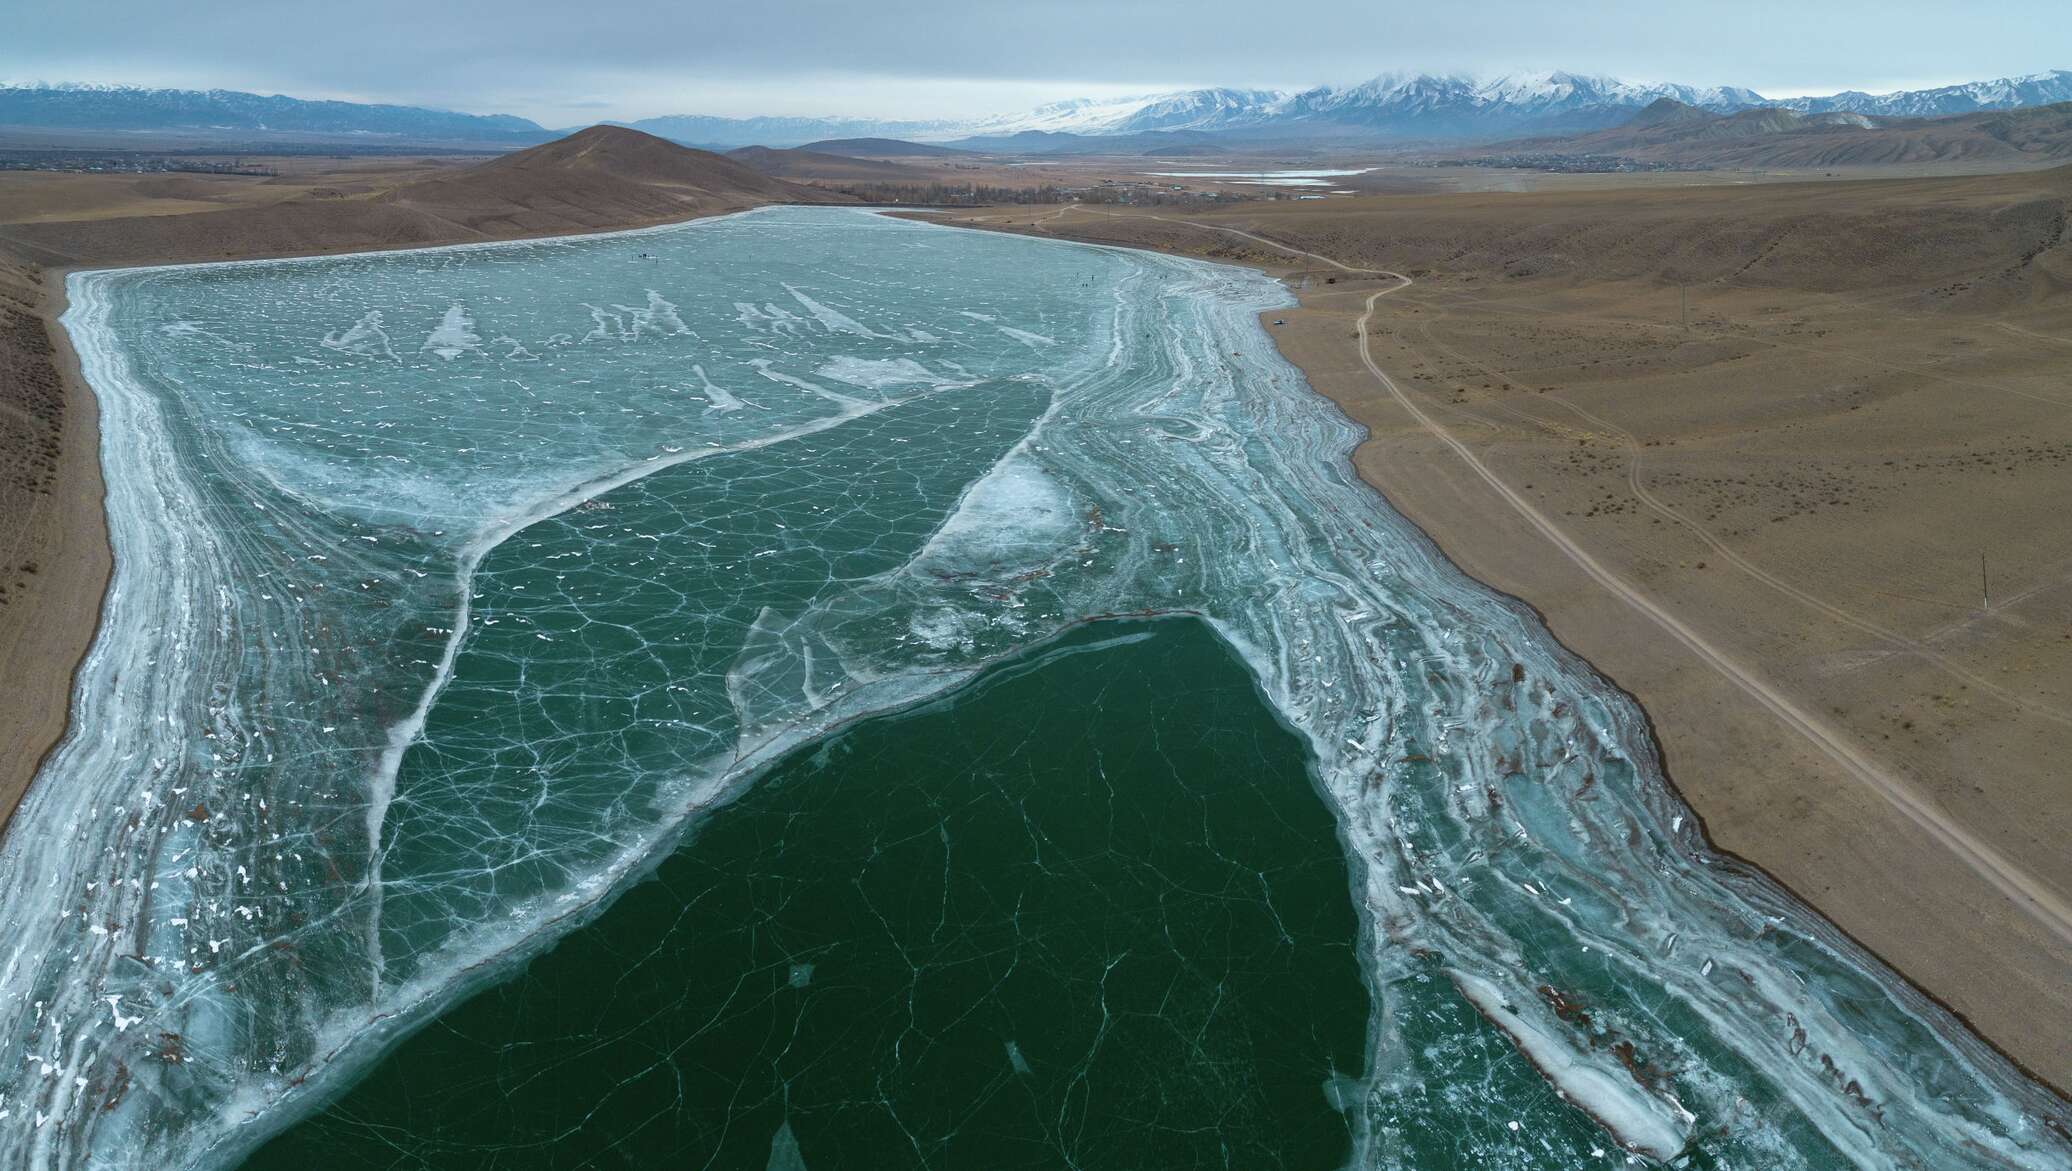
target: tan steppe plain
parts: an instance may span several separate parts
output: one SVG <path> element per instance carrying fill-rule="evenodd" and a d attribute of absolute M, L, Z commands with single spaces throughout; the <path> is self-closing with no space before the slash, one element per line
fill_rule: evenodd
<path fill-rule="evenodd" d="M 2072 514 L 2072 255 L 2064 236 L 2072 176 L 2034 172 L 1996 177 L 1701 185 L 1692 177 L 1539 177 L 1522 192 L 1382 195 L 1186 211 L 1022 206 L 948 214 L 976 226 L 1156 248 L 1265 267 L 1287 276 L 1302 302 L 1271 330 L 1284 353 L 1370 433 L 1357 468 L 1471 573 L 1538 606 L 1560 638 L 1638 696 L 1654 720 L 1672 776 L 1721 846 L 1764 867 L 2053 1085 L 2072 1085 L 2072 948 L 2038 907 L 2072 896 Z M 55 265 L 336 250 L 648 223 L 772 198 L 742 189 L 690 209 L 628 202 L 580 221 L 502 197 L 457 219 L 392 207 L 327 216 L 312 203 L 370 203 L 444 165 L 400 162 L 378 179 L 306 168 L 285 210 L 265 195 L 251 218 L 177 208 L 192 188 L 137 190 L 116 176 L 64 224 L 0 174 L 0 250 Z M 88 639 L 106 567 L 89 397 L 74 375 L 45 430 L 0 435 L 7 459 L 53 445 L 35 517 L 0 497 L 0 560 L 38 559 L 37 574 L 8 573 L 0 621 L 0 812 L 62 726 L 69 675 Z M 39 361 L 25 331 L 6 331 L 3 422 Z M 1363 363 L 1355 325 L 1374 293 L 1370 357 L 1459 451 L 1419 421 Z M 2010 873 L 2043 899 L 2025 909 L 2003 889 Z M 0 322 L 19 320 L 34 293 L 0 305 Z M 134 213 L 136 198 L 191 225 Z M 1797 718 L 1753 696 L 1751 680 Z M 7 293 L 36 277 L 19 265 Z"/>

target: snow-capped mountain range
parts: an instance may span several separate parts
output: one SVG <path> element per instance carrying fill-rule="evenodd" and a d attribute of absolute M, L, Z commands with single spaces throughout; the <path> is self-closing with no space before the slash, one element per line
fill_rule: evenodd
<path fill-rule="evenodd" d="M 1057 102 L 1020 113 L 953 121 L 885 121 L 846 119 L 667 117 L 628 123 L 634 127 L 698 145 L 793 145 L 818 139 L 869 136 L 932 142 L 998 142 L 1016 135 L 1049 134 L 1103 137 L 1182 131 L 1261 137 L 1279 136 L 1438 139 L 1511 136 L 1517 133 L 1576 131 L 1615 125 L 1662 96 L 1723 113 L 1765 103 L 1749 89 L 1633 84 L 1561 71 L 1478 79 L 1462 75 L 1386 74 L 1357 85 L 1292 91 L 1210 88 L 1115 98 Z"/>
<path fill-rule="evenodd" d="M 1223 130 L 1302 123 L 1397 129 L 1422 137 L 1447 136 L 1457 132 L 1537 122 L 1572 120 L 1594 121 L 1622 110 L 1638 110 L 1665 96 L 1691 105 L 1728 111 L 1762 103 L 1762 97 L 1749 89 L 1630 84 L 1611 78 L 1552 72 L 1478 79 L 1462 75 L 1385 74 L 1353 87 L 1318 87 L 1293 93 L 1216 89 L 1141 98 L 1131 110 L 1111 122 L 1084 126 L 1079 133 L 1117 134 L 1157 130 Z"/>
<path fill-rule="evenodd" d="M 0 84 L 0 125 L 56 129 L 146 133 L 197 132 L 220 138 L 246 134 L 280 141 L 299 136 L 426 142 L 451 141 L 529 145 L 543 140 L 544 130 L 531 120 L 508 115 L 475 115 L 405 106 L 309 100 L 217 89 L 204 91 L 81 84 Z"/>
<path fill-rule="evenodd" d="M 1379 141 L 1472 141 L 1591 131 L 1619 125 L 1662 97 L 1719 114 L 1772 106 L 1813 114 L 1842 112 L 1878 117 L 1935 116 L 2072 101 L 2072 70 L 2055 71 L 1940 88 L 1875 95 L 1857 92 L 1773 100 L 1746 88 L 1634 83 L 1562 71 L 1513 74 L 1492 78 L 1391 72 L 1351 86 L 1322 86 L 1300 91 L 1211 88 L 1053 103 L 1015 114 L 918 122 L 854 118 L 667 116 L 627 124 L 680 142 L 704 147 L 793 146 L 822 139 L 885 137 L 928 142 L 1024 146 L 1054 136 L 1109 137 L 1180 132 L 1253 140 L 1297 138 Z M 525 119 L 215 91 L 147 90 L 128 86 L 0 85 L 0 125 L 144 132 L 185 131 L 348 134 L 399 142 L 462 139 L 487 143 L 541 142 L 555 133 Z"/>
<path fill-rule="evenodd" d="M 1794 98 L 1768 104 L 1810 113 L 1843 112 L 1881 116 L 1928 117 L 2051 104 L 2072 100 L 2072 70 L 2053 70 L 2035 74 L 1931 89 L 1875 95 L 1852 91 L 1821 98 Z"/>
<path fill-rule="evenodd" d="M 1319 137 L 1406 140 L 1488 140 L 1525 135 L 1583 132 L 1620 124 L 1662 97 L 1721 114 L 1772 105 L 1808 113 L 1847 112 L 1878 116 L 1928 116 L 2072 101 L 2072 69 L 1937 89 L 1877 95 L 1857 93 L 1773 101 L 1747 88 L 1629 83 L 1612 78 L 1559 71 L 1478 77 L 1391 72 L 1353 86 L 1322 86 L 1295 92 L 1222 88 L 1197 89 L 1124 98 L 1053 103 L 1020 114 L 959 121 L 897 122 L 786 119 L 789 143 L 771 142 L 772 120 L 697 119 L 696 135 L 683 136 L 685 119 L 656 119 L 633 123 L 635 127 L 716 146 L 752 141 L 783 146 L 823 138 L 867 135 L 935 142 L 996 140 L 1030 132 L 1102 137 L 1185 131 L 1241 137 Z"/>

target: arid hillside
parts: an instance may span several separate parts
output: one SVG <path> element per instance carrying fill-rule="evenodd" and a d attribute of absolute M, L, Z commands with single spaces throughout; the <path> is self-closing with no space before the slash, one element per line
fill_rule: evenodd
<path fill-rule="evenodd" d="M 679 146 L 657 137 L 623 127 L 597 126 L 541 146 L 503 156 L 451 176 L 423 180 L 397 189 L 382 198 L 386 202 L 467 224 L 472 229 L 492 233 L 509 227 L 526 233 L 561 230 L 562 223 L 588 227 L 599 219 L 615 224 L 643 220 L 659 221 L 775 202 L 818 202 L 828 198 L 764 174 L 726 156 Z"/>
<path fill-rule="evenodd" d="M 1760 108 L 1721 116 L 1663 98 L 1623 126 L 1575 136 L 1531 139 L 1478 149 L 1473 154 L 1544 153 L 1579 155 L 1611 155 L 1656 162 L 1717 167 L 1803 170 L 1840 167 L 1950 165 L 1981 169 L 2047 165 L 2072 160 L 2072 103 L 1935 118 L 1871 118 L 1850 113 L 1804 114 L 1784 109 Z"/>
<path fill-rule="evenodd" d="M 846 139 L 824 140 L 805 144 L 800 150 L 862 159 L 971 158 L 981 157 L 972 152 L 949 147 L 885 138 L 854 138 Z"/>
<path fill-rule="evenodd" d="M 92 636 L 109 567 L 95 439 L 93 401 L 82 385 L 63 376 L 63 339 L 51 322 L 43 274 L 36 267 L 0 257 L 0 682 L 0 825 L 4 825 L 41 758 L 64 730 L 72 670 Z"/>
<path fill-rule="evenodd" d="M 778 202 L 829 202 L 841 197 L 765 175 L 724 156 L 686 148 L 638 131 L 601 125 L 544 145 L 394 186 L 356 192 L 319 188 L 276 202 L 175 215 L 155 214 L 53 222 L 6 223 L 0 216 L 0 247 L 48 264 L 111 264 L 390 248 L 642 226 Z"/>
<path fill-rule="evenodd" d="M 1833 294 L 1860 293 L 1926 310 L 1987 311 L 2013 307 L 2072 288 L 2072 249 L 2067 248 L 2067 213 L 2072 204 L 2072 167 L 1989 176 L 1843 182 L 1610 187 L 1529 193 L 1469 192 L 1306 202 L 1260 202 L 1178 218 L 1240 226 L 1350 264 L 1383 267 L 1494 294 L 1637 281 L 1669 286 L 1772 287 Z M 1073 233 L 1182 245 L 1230 257 L 1280 263 L 1288 258 L 1266 245 L 1191 229 L 1173 219 L 1107 219 L 1090 211 L 1065 217 Z M 1032 210 L 1003 218 L 1028 222 L 1043 213 Z"/>
<path fill-rule="evenodd" d="M 882 182 L 928 182 L 939 178 L 938 172 L 924 168 L 888 161 L 845 156 L 803 149 L 774 149 L 762 147 L 745 147 L 728 152 L 727 157 L 762 174 L 797 181 L 829 181 L 860 180 Z"/>

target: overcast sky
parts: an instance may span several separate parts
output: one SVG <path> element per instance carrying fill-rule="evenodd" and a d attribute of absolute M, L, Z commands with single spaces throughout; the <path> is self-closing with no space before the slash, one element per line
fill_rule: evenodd
<path fill-rule="evenodd" d="M 958 117 L 1022 109 L 1042 101 L 1210 85 L 1292 88 L 1357 81 L 1393 69 L 1483 74 L 1558 68 L 1635 80 L 1744 85 L 1774 97 L 1856 88 L 1879 92 L 2072 67 L 2069 0 L 1987 0 L 1964 4 L 1893 0 L 1614 0 L 1598 3 L 1551 0 L 1347 0 L 1142 2 L 1131 0 L 751 0 L 592 4 L 547 0 L 11 0 L 0 37 L 0 81 L 82 81 L 251 90 L 522 114 L 552 126 L 671 113 Z"/>

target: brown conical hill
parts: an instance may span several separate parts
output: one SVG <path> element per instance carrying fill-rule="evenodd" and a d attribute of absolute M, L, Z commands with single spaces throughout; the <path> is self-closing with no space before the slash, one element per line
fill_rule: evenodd
<path fill-rule="evenodd" d="M 778 179 L 718 154 L 681 146 L 634 129 L 597 125 L 550 143 L 501 157 L 454 174 L 413 183 L 390 192 L 385 201 L 454 221 L 488 234 L 551 232 L 662 221 L 780 202 L 827 202 L 829 194 Z"/>
<path fill-rule="evenodd" d="M 1624 124 L 1624 128 L 1631 130 L 1655 126 L 1706 121 L 1715 117 L 1710 112 L 1669 97 L 1662 97 L 1657 99 Z"/>
<path fill-rule="evenodd" d="M 636 130 L 600 125 L 543 145 L 366 195 L 308 194 L 276 203 L 210 212 L 0 226 L 0 244 L 48 264 L 108 264 L 197 260 L 395 248 L 642 227 L 772 204 L 846 201 L 842 195 L 774 178 L 719 155 L 680 146 Z"/>

